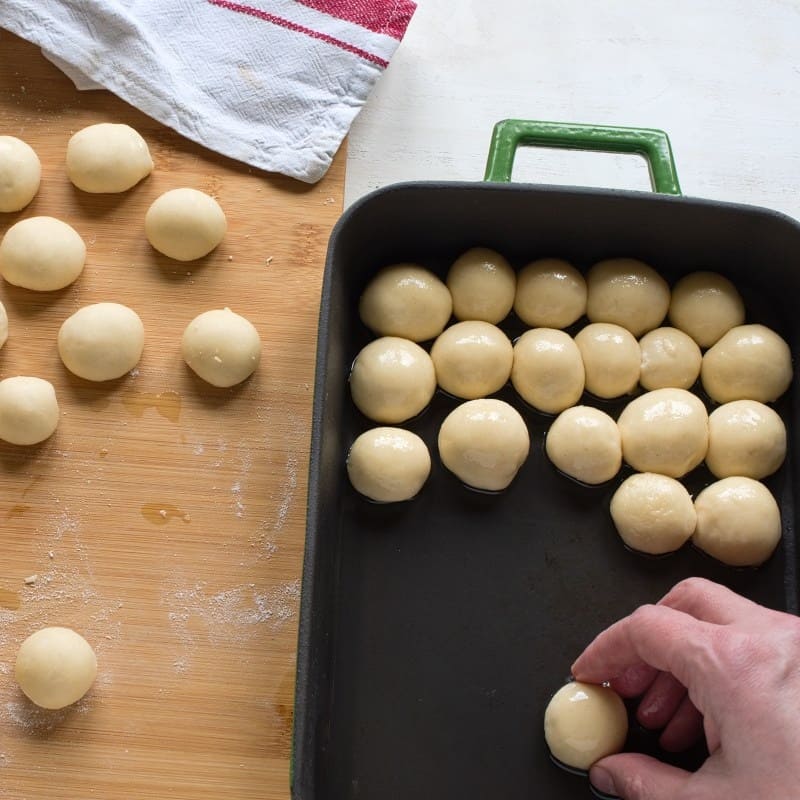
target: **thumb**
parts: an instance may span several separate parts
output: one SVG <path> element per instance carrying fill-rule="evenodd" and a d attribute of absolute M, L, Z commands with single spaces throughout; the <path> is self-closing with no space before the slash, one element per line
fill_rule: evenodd
<path fill-rule="evenodd" d="M 622 798 L 622 800 L 678 800 L 681 791 L 690 778 L 690 773 L 671 766 L 645 755 L 630 753 L 624 753 L 604 758 L 592 766 L 589 775 L 592 786 L 600 793 Z"/>

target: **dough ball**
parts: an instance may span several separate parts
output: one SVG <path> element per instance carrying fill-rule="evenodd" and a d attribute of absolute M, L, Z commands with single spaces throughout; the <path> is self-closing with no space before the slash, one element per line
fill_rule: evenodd
<path fill-rule="evenodd" d="M 626 708 L 621 698 L 611 688 L 574 681 L 561 688 L 550 701 L 545 711 L 544 720 L 545 739 L 553 757 L 566 766 L 581 770 L 588 770 L 599 759 L 620 752 L 623 748 L 628 734 L 628 720 Z"/>
<path fill-rule="evenodd" d="M 382 337 L 365 346 L 358 354 L 353 364 L 350 376 L 350 386 L 353 402 L 366 417 L 381 423 L 400 423 L 417 415 L 429 404 L 436 388 L 436 377 L 433 362 L 427 352 L 414 342 L 396 337 Z"/>
<path fill-rule="evenodd" d="M 516 285 L 516 276 L 508 261 L 499 253 L 488 248 L 476 247 L 465 252 L 452 264 L 447 275 L 446 283 L 452 297 L 453 313 L 458 320 L 479 320 L 495 324 L 503 320 L 509 313 L 513 305 Z"/>
<path fill-rule="evenodd" d="M 524 400 L 539 411 L 552 414 L 560 412 L 578 402 L 584 390 L 584 367 L 578 347 L 570 336 L 562 331 L 548 328 L 539 328 L 526 331 L 515 343 L 511 380 L 515 389 Z"/>
<path fill-rule="evenodd" d="M 443 390 L 459 398 L 473 399 L 487 396 L 501 389 L 509 379 L 513 358 L 513 347 L 507 336 L 497 326 L 481 321 L 464 321 L 447 328 L 436 340 L 431 350 L 431 355 L 435 368 L 438 382 Z"/>
<path fill-rule="evenodd" d="M 14 285 L 37 291 L 52 291 L 64 288 L 76 280 L 83 270 L 86 256 L 86 248 L 81 236 L 69 225 L 53 217 L 40 216 L 23 219 L 8 229 L 0 244 L 0 272 L 5 280 Z"/>
<path fill-rule="evenodd" d="M 61 709 L 81 699 L 90 688 L 97 674 L 97 661 L 94 651 L 84 638 L 72 630 L 64 627 L 46 627 L 35 632 L 24 641 L 18 651 L 15 668 L 16 681 L 23 692 L 34 704 L 46 709 Z"/>
<path fill-rule="evenodd" d="M 547 258 L 532 262 L 523 267 L 518 276 L 514 308 L 517 315 L 528 325 L 535 327 L 545 327 L 559 329 L 566 328 L 583 316 L 586 310 L 587 290 L 586 282 L 580 272 L 567 261 L 554 258 Z"/>
<path fill-rule="evenodd" d="M 618 419 L 624 458 L 629 465 L 640 472 L 652 472 L 678 478 L 689 472 L 700 464 L 706 455 L 708 444 L 708 418 L 705 406 L 694 394 L 682 389 L 665 388 L 645 393 L 628 404 Z"/>
<path fill-rule="evenodd" d="M 701 370 L 701 378 L 704 389 L 713 400 L 722 403 L 742 399 L 751 399 L 766 403 L 778 399 L 788 388 L 792 379 L 791 353 L 787 344 L 778 334 L 765 326 L 756 323 L 733 328 L 704 354 Z"/>
<path fill-rule="evenodd" d="M 379 427 L 367 431 L 359 436 L 350 448 L 347 460 L 347 469 L 350 482 L 358 492 L 377 502 L 398 502 L 410 499 L 418 493 L 430 474 L 431 462 L 428 448 L 420 437 L 406 430 L 390 427 Z"/>
<path fill-rule="evenodd" d="M 687 275 L 677 282 L 673 289 L 669 310 L 669 318 L 673 325 L 686 333 L 701 347 L 708 348 L 715 344 L 728 330 L 743 323 L 745 318 L 745 309 L 743 300 L 734 285 L 726 278 L 718 273 L 703 271 Z"/>
<path fill-rule="evenodd" d="M 54 388 L 48 381 L 35 377 L 18 376 L 0 380 L 0 438 L 12 444 L 25 446 L 37 444 L 45 440 L 55 432 L 59 419 L 59 409 Z"/>
<path fill-rule="evenodd" d="M 700 348 L 692 338 L 678 329 L 669 327 L 661 327 L 647 333 L 639 342 L 641 353 L 641 368 L 640 383 L 645 389 L 676 388 L 689 389 L 699 377 L 702 360 Z"/>
<path fill-rule="evenodd" d="M 627 329 L 637 338 L 660 325 L 667 313 L 670 301 L 670 290 L 668 284 L 652 267 L 638 260 L 629 258 L 619 258 L 599 262 L 590 269 L 587 275 L 588 296 L 587 301 L 587 316 L 591 322 L 608 322 L 617 324 Z"/>
<path fill-rule="evenodd" d="M 461 404 L 447 416 L 441 426 L 438 438 L 439 452 L 443 465 L 469 486 L 488 491 L 504 490 L 512 481 L 529 453 L 530 442 L 527 428 L 523 419 L 513 407 L 502 401 L 494 399 L 477 399 Z"/>
<path fill-rule="evenodd" d="M 204 193 L 191 188 L 180 188 L 165 192 L 150 205 L 145 217 L 145 231 L 150 244 L 157 250 L 170 258 L 180 261 L 190 261 L 201 258 L 209 253 L 221 243 L 226 232 L 227 224 L 224 212 L 215 199 Z"/>
<path fill-rule="evenodd" d="M 693 539 L 695 545 L 713 557 L 732 566 L 757 566 L 768 559 L 780 542 L 782 529 L 779 509 L 771 493 L 762 483 L 747 477 L 727 477 L 709 486 L 699 494 L 695 501 L 697 524 Z"/>
<path fill-rule="evenodd" d="M 553 423 L 546 435 L 545 444 L 546 452 L 552 463 L 563 473 L 585 484 L 594 485 L 606 482 L 615 476 L 621 467 L 622 453 L 620 434 L 616 423 L 608 414 L 589 406 L 575 406 L 562 412 Z"/>
<path fill-rule="evenodd" d="M 246 319 L 227 308 L 207 311 L 194 318 L 185 328 L 182 339 L 182 354 L 186 363 L 200 378 L 217 387 L 230 387 L 242 382 L 252 374 L 258 366 L 261 355 L 261 340 L 255 327 Z"/>
<path fill-rule="evenodd" d="M 641 352 L 639 344 L 631 333 L 619 325 L 608 323 L 591 323 L 584 328 L 575 336 L 575 342 L 580 352 L 585 370 L 587 391 L 601 398 L 614 398 L 632 392 L 638 383 L 641 369 Z"/>
<path fill-rule="evenodd" d="M 611 515 L 616 528 L 626 545 L 637 551 L 653 555 L 669 553 L 679 549 L 693 534 L 696 524 L 696 514 L 693 502 L 688 492 L 680 482 L 668 476 L 652 473 L 637 473 L 626 479 L 613 495 L 610 506 Z"/>
<path fill-rule="evenodd" d="M 400 263 L 383 269 L 370 281 L 360 299 L 359 312 L 363 323 L 378 335 L 402 337 L 416 342 L 426 341 L 439 335 L 449 320 L 452 310 L 452 301 L 449 289 L 440 279 L 429 270 L 414 264 Z"/>
<path fill-rule="evenodd" d="M 5 344 L 8 338 L 9 330 L 9 325 L 7 313 L 4 305 L 0 302 L 0 349 Z"/>
<path fill-rule="evenodd" d="M 144 344 L 144 328 L 140 318 L 132 309 L 118 303 L 102 302 L 83 307 L 64 321 L 58 333 L 57 344 L 60 357 L 66 368 L 75 375 L 87 380 L 99 382 L 119 378 L 134 368 L 140 359 Z"/>
<path fill-rule="evenodd" d="M 782 465 L 786 454 L 787 440 L 785 426 L 779 415 L 771 408 L 757 401 L 740 400 L 720 405 L 709 417 L 709 444 L 705 463 L 717 479 L 732 476 L 742 476 L 758 479 L 771 475 Z"/>
<path fill-rule="evenodd" d="M 24 141 L 12 136 L 0 136 L 0 212 L 13 212 L 21 210 L 31 202 L 39 189 L 41 174 L 41 164 L 34 150 Z"/>
<path fill-rule="evenodd" d="M 79 130 L 69 139 L 66 156 L 66 166 L 68 177 L 77 188 L 90 193 L 119 193 L 130 189 L 151 172 L 154 165 L 146 142 L 136 130 L 126 124 L 99 123 Z"/>

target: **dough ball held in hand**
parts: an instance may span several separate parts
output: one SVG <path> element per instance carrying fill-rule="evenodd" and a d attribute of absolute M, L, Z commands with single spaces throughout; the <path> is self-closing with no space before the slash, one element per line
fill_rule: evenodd
<path fill-rule="evenodd" d="M 512 481 L 528 455 L 530 446 L 529 434 L 523 419 L 513 407 L 503 401 L 492 399 L 475 399 L 462 404 L 452 411 L 442 423 L 438 437 L 439 454 L 444 466 L 470 487 L 490 491 L 504 490 Z"/>
<path fill-rule="evenodd" d="M 699 376 L 702 362 L 702 354 L 696 342 L 687 334 L 675 328 L 662 327 L 651 331 L 641 338 L 639 344 L 641 351 L 641 366 L 640 383 L 647 390 L 666 388 L 690 389 Z"/>
<path fill-rule="evenodd" d="M 121 304 L 112 302 L 103 302 L 86 306 L 78 310 L 63 323 L 59 331 L 57 342 L 59 354 L 66 368 L 77 376 L 90 381 L 100 382 L 120 378 L 135 367 L 140 360 L 144 345 L 144 329 L 141 319 L 133 310 Z"/>
<path fill-rule="evenodd" d="M 39 189 L 41 176 L 41 164 L 34 150 L 24 141 L 12 136 L 0 136 L 0 212 L 13 212 L 21 210 L 31 202 Z"/>
<path fill-rule="evenodd" d="M 643 262 L 629 258 L 618 258 L 598 262 L 587 272 L 587 316 L 591 322 L 605 322 L 617 324 L 627 329 L 637 338 L 660 325 L 667 313 L 670 301 L 670 292 L 668 284 L 653 268 Z"/>
<path fill-rule="evenodd" d="M 709 415 L 709 444 L 705 463 L 711 472 L 718 478 L 741 476 L 759 479 L 772 475 L 781 465 L 785 458 L 787 443 L 786 429 L 779 415 L 771 408 L 757 401 L 739 400 L 721 405 Z"/>
<path fill-rule="evenodd" d="M 259 363 L 261 355 L 261 340 L 255 327 L 245 318 L 227 308 L 204 312 L 193 319 L 185 328 L 182 339 L 182 352 L 185 362 L 200 378 L 217 387 L 226 388 L 240 383 L 253 374 Z"/>
<path fill-rule="evenodd" d="M 750 399 L 765 403 L 777 400 L 789 387 L 792 377 L 791 353 L 787 343 L 776 333 L 768 327 L 758 324 L 736 326 L 725 334 L 704 354 L 701 369 L 701 378 L 704 389 L 713 400 L 722 403 L 743 399 Z"/>
<path fill-rule="evenodd" d="M 563 411 L 553 423 L 546 435 L 545 444 L 546 453 L 557 469 L 576 480 L 589 485 L 596 485 L 612 479 L 619 471 L 622 461 L 622 450 L 620 434 L 616 423 L 609 415 L 597 409 L 586 406 L 576 406 Z"/>
<path fill-rule="evenodd" d="M 150 174 L 154 165 L 146 142 L 136 130 L 126 124 L 100 123 L 79 130 L 69 139 L 66 156 L 66 166 L 68 177 L 77 188 L 89 193 L 118 193 L 126 191 Z"/>
<path fill-rule="evenodd" d="M 745 310 L 744 303 L 737 289 L 728 279 L 718 273 L 703 271 L 689 274 L 679 280 L 673 288 L 669 311 L 669 318 L 673 325 L 687 334 L 701 347 L 706 348 L 711 347 L 730 329 L 743 323 L 745 318 Z"/>
<path fill-rule="evenodd" d="M 145 216 L 145 233 L 151 245 L 157 250 L 168 257 L 182 262 L 200 259 L 216 248 L 223 240 L 227 227 L 225 214 L 217 201 L 209 195 L 191 188 L 179 188 L 164 193 L 152 203 Z"/>
<path fill-rule="evenodd" d="M 681 477 L 697 467 L 704 460 L 708 446 L 708 417 L 706 409 L 701 400 L 693 394 L 683 389 L 659 389 L 644 394 L 629 403 L 619 417 L 618 424 L 622 439 L 623 456 L 629 465 L 640 472 L 653 472 L 675 478 Z"/>
<path fill-rule="evenodd" d="M 481 321 L 464 321 L 451 326 L 443 331 L 434 343 L 430 354 L 434 364 L 438 383 L 443 390 L 459 398 L 476 399 L 498 392 L 509 379 L 513 360 L 513 347 L 507 336 L 497 326 Z"/>
<path fill-rule="evenodd" d="M 18 222 L 8 230 L 0 243 L 0 273 L 7 282 L 20 287 L 37 291 L 53 291 L 61 289 L 75 281 L 84 269 L 86 254 L 86 247 L 80 235 L 69 225 L 52 217 L 40 216 L 27 218 Z"/>
<path fill-rule="evenodd" d="M 0 380 L 0 439 L 16 445 L 27 446 L 37 444 L 45 440 L 55 432 L 59 419 L 59 409 L 54 388 L 51 383 L 37 377 L 17 376 Z"/>
<path fill-rule="evenodd" d="M 508 262 L 500 253 L 487 248 L 477 247 L 464 252 L 452 265 L 447 273 L 446 284 L 452 296 L 453 314 L 458 320 L 479 320 L 494 324 L 501 322 L 509 314 L 514 301 L 516 282 L 516 275 Z"/>
<path fill-rule="evenodd" d="M 578 270 L 569 263 L 560 259 L 549 258 L 537 260 L 524 266 L 518 275 L 514 309 L 518 317 L 529 326 L 562 329 L 572 325 L 586 312 L 587 288 L 585 280 Z"/>
<path fill-rule="evenodd" d="M 431 460 L 427 446 L 419 436 L 403 429 L 390 427 L 379 427 L 367 431 L 359 436 L 350 448 L 347 460 L 347 469 L 350 482 L 359 493 L 377 502 L 399 502 L 411 499 L 419 492 L 430 474 Z"/>
<path fill-rule="evenodd" d="M 579 349 L 572 338 L 565 332 L 550 328 L 537 328 L 524 332 L 514 344 L 511 378 L 514 388 L 524 400 L 539 411 L 552 414 L 558 413 L 578 402 L 584 390 L 585 372 Z"/>
<path fill-rule="evenodd" d="M 576 334 L 575 342 L 580 352 L 585 371 L 586 390 L 598 397 L 606 399 L 618 397 L 632 392 L 638 384 L 641 368 L 641 352 L 639 344 L 633 335 L 627 330 L 619 325 L 608 323 L 591 323 Z"/>
<path fill-rule="evenodd" d="M 450 318 L 452 310 L 452 298 L 446 285 L 431 271 L 415 264 L 399 263 L 384 268 L 369 282 L 360 299 L 359 314 L 364 324 L 379 336 L 391 336 L 403 338 L 416 342 L 422 342 L 434 338 L 440 334 Z"/>
<path fill-rule="evenodd" d="M 660 555 L 678 550 L 694 533 L 697 517 L 691 497 L 683 485 L 673 478 L 655 473 L 637 473 L 626 479 L 613 495 L 610 506 L 610 512 L 617 531 L 627 546 L 634 550 L 651 555 Z"/>
<path fill-rule="evenodd" d="M 580 770 L 587 770 L 598 760 L 621 751 L 626 741 L 628 730 L 628 721 L 626 708 L 620 696 L 610 688 L 575 681 L 565 685 L 551 699 L 545 711 L 544 720 L 545 739 L 552 755 L 556 760 L 569 767 Z"/>
<path fill-rule="evenodd" d="M 747 477 L 728 477 L 710 485 L 699 494 L 695 501 L 697 525 L 692 542 L 703 551 L 726 564 L 739 567 L 760 565 L 770 557 L 780 541 L 782 529 L 779 508 L 771 493 L 762 483 Z"/>
<path fill-rule="evenodd" d="M 35 632 L 24 641 L 18 651 L 15 668 L 15 678 L 23 693 L 35 704 L 46 709 L 57 710 L 77 702 L 85 695 L 96 678 L 97 662 L 94 651 L 84 638 L 69 628 L 61 627 L 46 627 Z"/>

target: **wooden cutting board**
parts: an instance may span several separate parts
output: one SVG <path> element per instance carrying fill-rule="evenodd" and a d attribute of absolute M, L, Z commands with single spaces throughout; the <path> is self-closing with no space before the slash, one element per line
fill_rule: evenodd
<path fill-rule="evenodd" d="M 81 93 L 31 45 L 0 31 L 0 133 L 22 137 L 37 151 L 43 166 L 42 186 L 33 204 L 18 214 L 0 214 L 0 236 L 18 219 L 46 213 L 71 223 L 88 247 L 86 270 L 75 284 L 57 293 L 34 293 L 1 283 L 0 296 L 10 319 L 10 339 L 0 352 L 0 376 L 35 375 L 54 383 L 62 413 L 57 433 L 39 447 L 22 448 L 0 443 L 0 794 L 7 800 L 113 798 L 287 799 L 299 590 L 304 536 L 307 464 L 318 307 L 326 241 L 342 207 L 345 158 L 341 151 L 326 178 L 314 187 L 256 171 L 191 143 L 105 92 Z M 108 299 L 135 308 L 146 326 L 146 348 L 138 368 L 120 380 L 97 385 L 75 378 L 61 365 L 54 342 L 61 322 L 83 305 Z M 74 706 L 58 713 L 36 710 L 19 691 L 12 676 L 17 647 L 26 636 L 44 625 L 66 625 L 82 633 L 97 651 L 100 674 L 91 692 Z M 73 131 L 100 121 L 128 122 L 148 140 L 155 163 L 153 175 L 121 195 L 86 195 L 70 185 L 63 166 L 66 144 Z M 254 378 L 233 389 L 217 390 L 196 378 L 182 362 L 179 343 L 185 325 L 200 311 L 228 306 L 252 321 L 263 339 L 262 363 Z M 223 245 L 201 261 L 182 264 L 158 255 L 144 238 L 143 219 L 148 205 L 163 191 L 185 185 L 217 196 L 230 224 Z"/>

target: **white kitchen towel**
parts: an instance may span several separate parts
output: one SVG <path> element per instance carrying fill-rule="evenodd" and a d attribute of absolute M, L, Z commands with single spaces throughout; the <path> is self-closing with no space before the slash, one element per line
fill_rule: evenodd
<path fill-rule="evenodd" d="M 79 89 L 105 88 L 179 133 L 216 151 L 259 168 L 314 182 L 323 176 L 362 105 L 401 41 L 416 6 L 411 0 L 249 0 L 243 3 L 220 0 L 0 0 L 0 25 L 33 42 L 71 77 Z"/>

